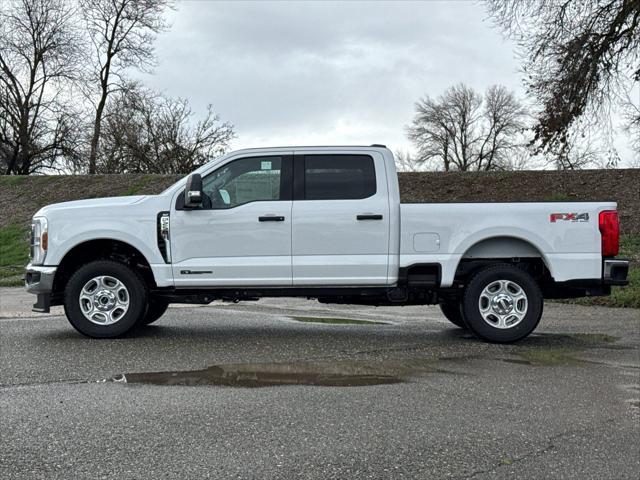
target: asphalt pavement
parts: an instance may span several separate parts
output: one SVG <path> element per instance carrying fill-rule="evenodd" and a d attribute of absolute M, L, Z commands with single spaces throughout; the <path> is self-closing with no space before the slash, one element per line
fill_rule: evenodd
<path fill-rule="evenodd" d="M 640 475 L 640 311 L 547 303 L 541 324 L 532 336 L 514 345 L 492 345 L 481 342 L 447 322 L 436 307 L 384 308 L 324 305 L 308 299 L 271 299 L 239 304 L 217 303 L 204 307 L 173 307 L 156 323 L 116 340 L 88 340 L 72 329 L 57 306 L 49 316 L 29 312 L 33 298 L 19 289 L 1 288 L 0 293 L 0 479 L 282 478 L 319 479 L 370 478 L 553 479 L 638 479 Z"/>

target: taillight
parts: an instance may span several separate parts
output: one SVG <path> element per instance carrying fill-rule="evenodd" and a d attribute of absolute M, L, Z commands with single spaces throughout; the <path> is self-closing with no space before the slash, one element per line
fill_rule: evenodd
<path fill-rule="evenodd" d="M 617 210 L 601 211 L 599 217 L 599 228 L 601 235 L 602 257 L 612 257 L 618 255 L 619 251 L 619 223 Z"/>

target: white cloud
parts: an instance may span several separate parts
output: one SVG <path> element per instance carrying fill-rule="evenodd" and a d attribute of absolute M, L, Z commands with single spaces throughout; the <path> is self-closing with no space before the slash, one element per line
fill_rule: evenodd
<path fill-rule="evenodd" d="M 437 95 L 451 85 L 462 81 L 480 90 L 498 82 L 521 93 L 520 78 L 512 44 L 504 39 L 486 20 L 483 5 L 473 2 L 217 2 L 194 1 L 178 3 L 178 9 L 170 14 L 171 29 L 159 37 L 156 44 L 159 63 L 154 74 L 144 79 L 148 84 L 169 94 L 188 98 L 199 111 L 211 102 L 224 119 L 235 123 L 239 137 L 233 147 L 293 144 L 357 144 L 384 143 L 393 148 L 408 148 L 404 127 L 411 120 L 414 102 L 424 94 Z"/>

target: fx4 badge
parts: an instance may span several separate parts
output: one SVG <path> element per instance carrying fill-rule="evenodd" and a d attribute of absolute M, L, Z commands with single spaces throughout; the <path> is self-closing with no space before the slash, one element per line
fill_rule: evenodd
<path fill-rule="evenodd" d="M 550 216 L 550 222 L 555 223 L 559 221 L 584 222 L 589 222 L 589 213 L 551 213 Z"/>

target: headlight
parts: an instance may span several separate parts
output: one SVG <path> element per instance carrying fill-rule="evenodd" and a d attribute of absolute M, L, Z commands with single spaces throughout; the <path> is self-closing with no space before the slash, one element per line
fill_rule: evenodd
<path fill-rule="evenodd" d="M 32 220 L 31 231 L 30 254 L 31 263 L 35 265 L 42 265 L 45 259 L 48 247 L 48 223 L 46 218 L 42 217 L 37 217 Z"/>

